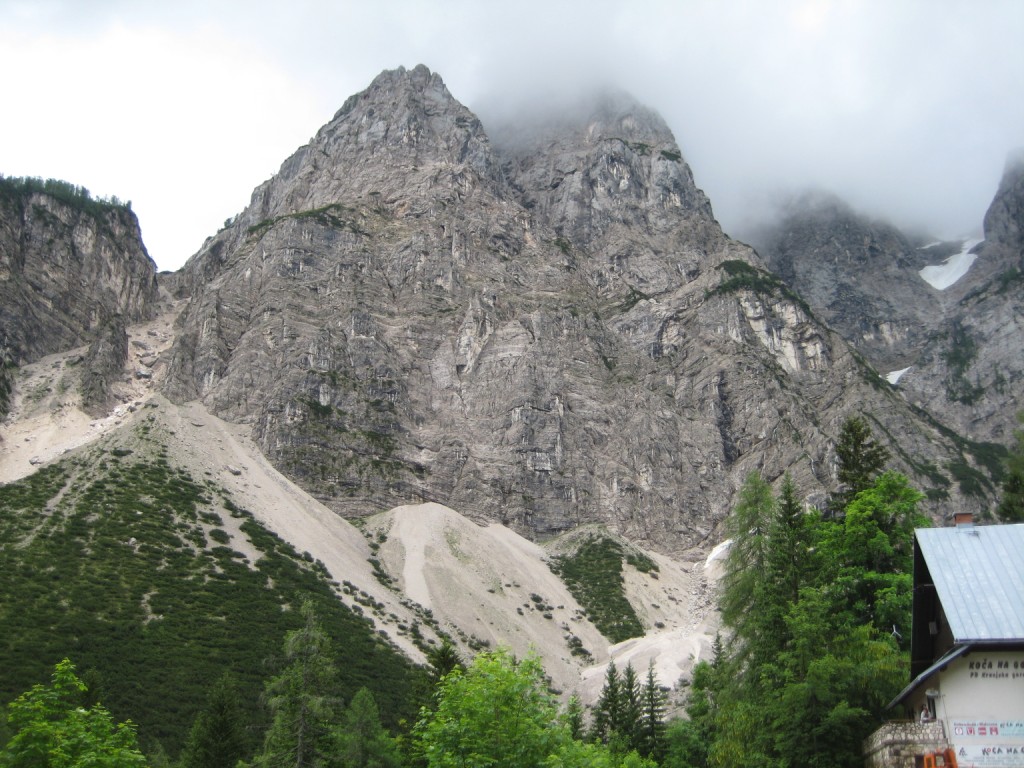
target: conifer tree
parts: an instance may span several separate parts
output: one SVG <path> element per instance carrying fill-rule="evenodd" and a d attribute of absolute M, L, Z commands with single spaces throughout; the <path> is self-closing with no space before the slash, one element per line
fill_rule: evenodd
<path fill-rule="evenodd" d="M 433 685 L 437 685 L 443 677 L 456 669 L 465 669 L 456 647 L 448 637 L 443 637 L 441 644 L 429 650 L 427 656 L 429 678 Z"/>
<path fill-rule="evenodd" d="M 330 748 L 329 727 L 335 717 L 335 702 L 330 694 L 336 677 L 336 672 L 328 652 L 329 640 L 316 618 L 311 602 L 305 601 L 300 609 L 305 625 L 287 633 L 284 645 L 284 654 L 289 666 L 266 684 L 266 699 L 273 715 L 273 721 L 266 735 L 262 754 L 255 763 L 260 768 L 316 768 L 326 765 L 325 756 Z"/>
<path fill-rule="evenodd" d="M 847 504 L 859 493 L 872 485 L 875 479 L 883 470 L 890 457 L 889 451 L 873 439 L 870 427 L 862 417 L 849 417 L 844 421 L 836 447 L 838 462 L 838 480 L 842 487 L 840 491 L 832 497 L 830 505 L 832 513 L 841 513 Z"/>
<path fill-rule="evenodd" d="M 594 740 L 607 743 L 621 721 L 622 711 L 622 697 L 621 682 L 614 661 L 609 661 L 604 685 L 595 709 L 593 729 L 593 736 Z"/>
<path fill-rule="evenodd" d="M 585 733 L 583 705 L 578 697 L 573 694 L 567 703 L 563 718 L 572 739 L 577 740 L 583 740 Z"/>
<path fill-rule="evenodd" d="M 760 610 L 765 597 L 764 580 L 769 554 L 769 541 L 768 532 L 774 516 L 775 502 L 770 486 L 762 479 L 758 472 L 749 474 L 740 492 L 737 504 L 727 521 L 727 530 L 732 541 L 725 564 L 720 603 L 723 621 L 733 628 L 738 651 L 743 657 L 754 650 L 753 644 L 757 641 L 764 613 Z"/>
<path fill-rule="evenodd" d="M 342 768 L 397 768 L 400 764 L 396 743 L 381 725 L 378 708 L 372 694 L 367 688 L 363 687 L 356 694 L 345 712 L 341 727 L 336 731 L 337 755 L 337 764 Z"/>
<path fill-rule="evenodd" d="M 639 732 L 636 747 L 640 754 L 651 759 L 661 762 L 665 754 L 665 695 L 655 678 L 653 665 L 649 665 L 641 696 L 642 711 Z"/>
<path fill-rule="evenodd" d="M 212 688 L 205 707 L 195 719 L 179 761 L 183 768 L 234 768 L 245 753 L 244 727 L 238 703 L 238 692 L 229 673 L 225 673 Z"/>
<path fill-rule="evenodd" d="M 628 663 L 623 673 L 620 684 L 620 692 L 622 704 L 620 722 L 616 724 L 612 723 L 614 729 L 620 736 L 627 750 L 639 749 L 642 715 L 642 695 L 641 686 L 632 664 Z"/>

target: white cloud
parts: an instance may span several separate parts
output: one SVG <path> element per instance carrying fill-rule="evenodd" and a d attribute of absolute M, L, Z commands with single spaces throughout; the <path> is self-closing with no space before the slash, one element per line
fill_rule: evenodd
<path fill-rule="evenodd" d="M 186 34 L 149 27 L 130 28 L 117 23 L 93 37 L 43 36 L 27 40 L 12 35 L 0 40 L 0 67 L 9 72 L 29 70 L 26 77 L 8 78 L 0 88 L 1 98 L 16 118 L 0 121 L 0 147 L 23 150 L 3 153 L 1 169 L 4 174 L 62 178 L 89 188 L 94 194 L 132 200 L 152 255 L 160 265 L 183 263 L 224 220 L 246 204 L 252 188 L 275 172 L 281 161 L 312 134 L 331 113 L 322 113 L 315 94 L 261 61 L 257 51 L 238 44 L 210 27 Z"/>
<path fill-rule="evenodd" d="M 474 2 L 470 0 L 396 0 L 386 3 L 323 0 L 147 3 L 105 0 L 82 4 L 65 0 L 0 4 L 0 64 L 9 75 L 0 84 L 8 118 L 0 124 L 0 173 L 57 176 L 105 194 L 132 199 L 153 255 L 162 267 L 176 267 L 229 217 L 246 205 L 250 191 L 382 69 L 424 63 L 442 75 L 455 97 L 486 115 L 521 109 L 605 82 L 626 89 L 664 116 L 725 227 L 734 231 L 762 199 L 791 184 L 831 188 L 855 206 L 905 224 L 924 224 L 946 237 L 977 227 L 998 182 L 1006 152 L 1024 143 L 1024 101 L 1016 96 L 1024 79 L 1024 47 L 1016 40 L 1024 24 L 1024 4 L 1014 0 L 903 0 L 897 4 L 860 0 L 690 0 Z"/>

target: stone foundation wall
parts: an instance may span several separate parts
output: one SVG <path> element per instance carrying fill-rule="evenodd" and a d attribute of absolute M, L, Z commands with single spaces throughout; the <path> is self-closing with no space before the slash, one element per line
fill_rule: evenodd
<path fill-rule="evenodd" d="M 923 723 L 911 721 L 892 721 L 881 726 L 863 744 L 864 768 L 915 768 L 915 756 L 945 748 L 949 746 L 942 722 L 938 721 Z"/>

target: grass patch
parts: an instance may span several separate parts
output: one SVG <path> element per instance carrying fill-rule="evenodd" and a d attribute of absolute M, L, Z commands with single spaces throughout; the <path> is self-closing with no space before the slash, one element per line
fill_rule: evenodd
<path fill-rule="evenodd" d="M 273 226 L 282 221 L 289 220 L 307 221 L 311 220 L 322 226 L 333 229 L 346 230 L 358 235 L 369 235 L 357 223 L 353 215 L 354 211 L 336 203 L 317 208 L 301 211 L 266 219 L 248 228 L 247 232 L 251 235 L 260 235 Z"/>

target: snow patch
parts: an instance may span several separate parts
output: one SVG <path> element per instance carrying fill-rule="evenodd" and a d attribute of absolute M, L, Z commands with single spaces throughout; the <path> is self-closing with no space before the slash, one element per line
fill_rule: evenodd
<path fill-rule="evenodd" d="M 903 369 L 890 372 L 886 376 L 887 381 L 892 385 L 895 385 L 899 382 L 900 378 L 912 368 L 912 366 Z"/>
<path fill-rule="evenodd" d="M 943 244 L 942 241 L 934 241 L 918 248 L 918 250 L 927 250 Z"/>
<path fill-rule="evenodd" d="M 920 270 L 921 277 L 933 287 L 939 290 L 944 290 L 954 284 L 966 274 L 977 257 L 969 251 L 983 241 L 980 239 L 972 239 L 964 242 L 960 252 L 951 256 L 941 264 L 928 266 Z"/>

